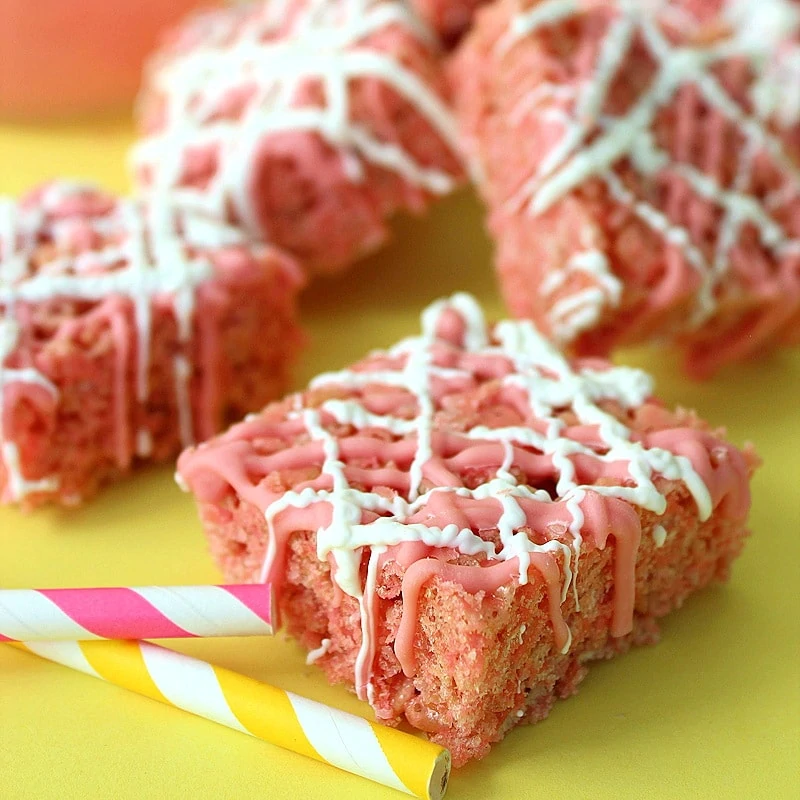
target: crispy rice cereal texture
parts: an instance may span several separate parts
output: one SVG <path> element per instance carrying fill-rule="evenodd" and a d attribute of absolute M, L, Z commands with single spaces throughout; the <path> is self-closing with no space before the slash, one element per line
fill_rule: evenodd
<path fill-rule="evenodd" d="M 423 332 L 342 372 L 319 376 L 306 392 L 291 396 L 179 458 L 179 476 L 195 495 L 212 553 L 229 581 L 271 581 L 286 625 L 333 681 L 349 683 L 388 725 L 406 720 L 452 750 L 456 764 L 481 757 L 516 724 L 544 719 L 556 698 L 574 694 L 591 660 L 607 658 L 658 637 L 657 620 L 710 581 L 724 580 L 746 534 L 750 476 L 757 460 L 751 450 L 740 451 L 690 412 L 668 410 L 654 396 L 646 374 L 595 359 L 569 362 L 527 322 L 504 321 L 489 329 L 469 295 L 434 304 L 423 314 Z"/>
<path fill-rule="evenodd" d="M 301 338 L 295 316 L 295 296 L 300 284 L 299 270 L 291 260 L 267 248 L 248 244 L 239 231 L 189 214 L 178 213 L 167 203 L 150 206 L 111 197 L 90 187 L 60 182 L 36 190 L 18 203 L 0 198 L 0 498 L 31 507 L 50 500 L 73 506 L 92 495 L 99 486 L 127 472 L 139 460 L 165 461 L 194 441 L 206 438 L 282 393 Z"/>
<path fill-rule="evenodd" d="M 645 340 L 672 340 L 683 352 L 688 373 L 706 378 L 723 364 L 753 356 L 775 346 L 800 342 L 800 3 L 793 0 L 653 0 L 500 0 L 482 12 L 448 68 L 463 138 L 479 187 L 489 207 L 489 227 L 497 242 L 497 270 L 511 313 L 533 319 L 545 334 L 581 355 L 606 355 L 617 346 Z"/>
<path fill-rule="evenodd" d="M 383 243 L 388 236 L 387 219 L 398 210 L 421 212 L 432 197 L 448 193 L 462 178 L 454 120 L 446 103 L 435 37 L 400 0 L 265 0 L 196 16 L 178 30 L 153 62 L 141 102 L 141 138 L 132 155 L 137 184 L 146 192 L 176 191 L 184 203 L 244 226 L 252 236 L 259 236 L 292 253 L 312 272 L 339 270 Z"/>

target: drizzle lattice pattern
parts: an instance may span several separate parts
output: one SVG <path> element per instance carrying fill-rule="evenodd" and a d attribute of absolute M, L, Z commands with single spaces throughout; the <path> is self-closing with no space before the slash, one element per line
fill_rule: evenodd
<path fill-rule="evenodd" d="M 170 298 L 183 345 L 190 340 L 196 288 L 213 276 L 212 264 L 202 249 L 241 241 L 241 234 L 230 227 L 177 213 L 169 205 L 151 205 L 145 209 L 133 201 L 111 199 L 88 186 L 63 182 L 46 186 L 34 200 L 19 204 L 0 197 L 0 412 L 0 421 L 8 388 L 13 386 L 24 394 L 43 389 L 56 401 L 58 389 L 34 366 L 33 351 L 23 331 L 27 309 L 59 299 L 91 305 L 91 314 L 112 317 L 120 313 L 115 304 L 121 298 L 132 303 L 136 327 L 138 357 L 136 373 L 137 401 L 147 400 L 152 307 L 155 298 Z M 56 490 L 55 478 L 27 481 L 21 473 L 18 448 L 0 424 L 1 461 L 8 474 L 7 491 L 14 501 L 32 492 Z M 187 384 L 191 370 L 186 351 L 174 355 L 181 433 L 186 445 L 192 441 L 192 421 Z M 137 454 L 147 456 L 150 444 L 145 431 L 138 435 Z"/>
<path fill-rule="evenodd" d="M 800 229 L 794 221 L 800 204 L 800 169 L 782 135 L 800 123 L 800 93 L 796 81 L 800 52 L 800 8 L 790 0 L 771 0 L 764 3 L 736 0 L 726 3 L 728 34 L 706 43 L 691 43 L 702 27 L 681 4 L 670 0 L 617 0 L 605 4 L 567 0 L 545 0 L 516 15 L 497 46 L 498 59 L 525 39 L 595 15 L 606 27 L 594 57 L 594 72 L 574 86 L 546 82 L 521 99 L 508 118 L 516 123 L 533 114 L 562 130 L 561 137 L 505 206 L 507 214 L 522 208 L 537 216 L 589 181 L 599 179 L 615 202 L 627 208 L 670 247 L 677 248 L 699 277 L 690 329 L 710 321 L 717 309 L 720 289 L 734 269 L 733 251 L 750 233 L 773 265 L 764 267 L 758 254 L 736 270 L 749 270 L 754 288 L 766 298 L 796 295 L 800 288 Z M 596 323 L 602 310 L 620 305 L 620 286 L 601 252 L 594 252 L 593 287 L 554 305 L 551 315 L 555 335 L 567 342 Z M 646 70 L 637 49 L 643 47 L 654 68 L 647 86 L 621 115 L 608 104 L 626 69 Z M 672 107 L 676 126 L 694 126 L 680 153 L 658 142 L 657 125 L 660 115 Z M 740 76 L 743 64 L 750 72 L 748 96 L 735 96 L 726 86 L 726 75 Z M 659 181 L 667 188 L 664 207 L 646 196 Z M 711 155 L 721 148 L 735 157 L 735 164 L 715 163 Z M 766 170 L 777 187 L 765 193 L 758 188 Z M 718 121 L 717 127 L 699 124 L 705 106 Z M 725 150 L 722 140 L 734 130 L 739 146 Z M 706 163 L 692 163 L 697 153 L 703 153 Z"/>
<path fill-rule="evenodd" d="M 624 499 L 660 514 L 666 503 L 652 481 L 656 474 L 684 480 L 697 500 L 702 518 L 711 514 L 711 499 L 687 458 L 635 441 L 631 430 L 601 405 L 611 402 L 621 409 L 637 408 L 651 395 L 652 385 L 645 373 L 623 367 L 575 368 L 526 322 L 500 322 L 491 341 L 480 310 L 467 295 L 457 295 L 450 303 L 440 302 L 425 311 L 423 336 L 401 342 L 386 355 L 377 355 L 355 370 L 320 376 L 312 382 L 312 390 L 329 389 L 352 396 L 326 400 L 318 407 L 291 412 L 292 432 L 304 428 L 311 440 L 319 442 L 312 460 L 324 456 L 320 475 L 307 485 L 298 486 L 266 509 L 267 518 L 273 518 L 284 508 L 320 500 L 332 503 L 334 519 L 349 520 L 365 511 L 376 512 L 371 523 L 356 530 L 347 522 L 323 535 L 319 551 L 392 544 L 389 523 L 409 523 L 420 511 L 450 493 L 478 502 L 497 495 L 545 505 L 562 504 L 569 511 L 571 535 L 578 544 L 582 522 L 580 503 L 587 490 Z M 514 423 L 487 425 L 485 420 L 462 430 L 447 430 L 447 400 L 482 386 L 491 388 L 484 402 L 515 417 Z M 392 444 L 380 436 L 370 439 L 381 451 L 380 467 L 353 469 L 347 466 L 348 438 L 339 438 L 327 429 L 336 424 L 346 426 L 356 438 L 380 430 L 398 438 Z M 499 521 L 502 549 L 494 553 L 494 546 L 467 532 L 472 524 L 453 532 L 479 551 L 503 560 L 518 556 L 526 548 L 539 549 L 533 542 L 512 541 L 512 528 Z M 478 450 L 498 471 L 493 481 L 468 488 L 462 477 Z M 532 484 L 554 481 L 554 495 L 519 484 L 509 470 L 518 466 Z M 464 325 L 463 340 L 455 343 L 441 334 L 441 324 Z M 398 493 L 391 498 L 353 488 L 350 483 L 374 487 L 388 484 Z M 600 486 L 593 484 L 600 478 L 622 477 L 623 483 Z M 268 456 L 260 465 L 265 472 L 274 469 Z M 627 472 L 620 477 L 619 464 L 628 462 Z M 498 516 L 508 511 L 497 502 Z"/>
<path fill-rule="evenodd" d="M 696 502 L 699 519 L 708 519 L 719 494 L 704 482 L 712 474 L 705 432 L 681 428 L 638 434 L 622 420 L 651 396 L 651 382 L 644 372 L 602 364 L 572 365 L 527 322 L 502 321 L 491 332 L 472 297 L 459 295 L 431 306 L 423 315 L 423 333 L 342 372 L 321 375 L 308 391 L 182 456 L 178 469 L 190 487 L 197 475 L 215 475 L 264 512 L 271 532 L 261 579 L 280 585 L 284 545 L 294 530 L 316 530 L 317 556 L 334 560 L 336 582 L 362 605 L 362 648 L 356 668 L 356 687 L 367 696 L 371 614 L 379 565 L 386 553 L 409 564 L 425 557 L 423 552 L 452 550 L 510 567 L 502 581 L 516 575 L 521 585 L 527 583 L 531 566 L 541 572 L 550 587 L 551 610 L 559 646 L 569 647 L 569 632 L 558 610 L 577 575 L 581 545 L 588 532 L 597 544 L 612 529 L 620 542 L 627 537 L 634 561 L 641 524 L 631 505 L 662 515 L 668 503 L 656 484 L 660 478 L 683 483 Z M 275 489 L 275 474 L 297 475 L 288 491 Z M 617 608 L 616 629 L 624 631 L 632 608 Z M 364 553 L 369 554 L 365 584 L 360 573 Z M 627 580 L 634 581 L 632 560 Z"/>
<path fill-rule="evenodd" d="M 166 101 L 161 128 L 138 144 L 131 155 L 134 165 L 155 181 L 149 191 L 172 191 L 177 201 L 224 217 L 231 203 L 239 220 L 253 231 L 260 229 L 248 187 L 260 143 L 269 135 L 288 132 L 314 132 L 339 151 L 345 172 L 354 183 L 364 180 L 364 162 L 392 171 L 411 184 L 440 195 L 454 188 L 454 176 L 416 162 L 411 153 L 350 117 L 350 83 L 361 78 L 380 81 L 413 106 L 455 153 L 456 135 L 452 116 L 438 95 L 395 56 L 369 45 L 368 38 L 392 26 L 399 26 L 420 42 L 432 42 L 431 35 L 403 3 L 392 0 L 309 0 L 305 2 L 270 0 L 200 18 L 187 35 L 190 41 L 187 52 L 165 57 L 165 63 L 153 65 L 154 90 Z M 185 153 L 200 148 L 214 148 L 217 166 L 213 179 L 199 190 L 182 184 Z M 324 99 L 321 105 L 309 99 L 309 86 L 318 86 Z M 241 105 L 231 114 L 231 98 Z"/>

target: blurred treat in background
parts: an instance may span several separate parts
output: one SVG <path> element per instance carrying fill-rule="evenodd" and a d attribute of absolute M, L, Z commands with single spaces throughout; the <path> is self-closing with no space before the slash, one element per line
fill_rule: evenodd
<path fill-rule="evenodd" d="M 122 109 L 131 103 L 139 85 L 143 61 L 156 45 L 163 30 L 193 9 L 218 4 L 210 0 L 0 0 L 0 117 L 4 120 L 36 120 L 61 118 Z"/>
<path fill-rule="evenodd" d="M 427 22 L 438 35 L 445 48 L 452 49 L 467 31 L 470 27 L 477 10 L 482 6 L 487 4 L 489 0 L 409 0 L 412 6 L 423 20 Z"/>

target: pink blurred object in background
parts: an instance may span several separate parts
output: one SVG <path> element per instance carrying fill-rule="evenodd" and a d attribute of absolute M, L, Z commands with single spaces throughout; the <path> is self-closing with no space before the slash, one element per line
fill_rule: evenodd
<path fill-rule="evenodd" d="M 211 0 L 23 0 L 0 0 L 0 116 L 4 118 L 31 119 L 70 116 L 123 107 L 132 101 L 139 86 L 142 64 L 157 43 L 164 28 L 174 24 L 190 10 L 214 4 Z"/>

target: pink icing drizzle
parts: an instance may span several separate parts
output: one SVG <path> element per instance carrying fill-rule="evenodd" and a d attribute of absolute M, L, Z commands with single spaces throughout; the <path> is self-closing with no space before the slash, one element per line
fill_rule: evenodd
<path fill-rule="evenodd" d="M 663 514 L 667 503 L 654 478 L 683 484 L 696 501 L 701 520 L 714 511 L 738 520 L 748 512 L 747 465 L 741 452 L 702 429 L 664 426 L 675 420 L 650 401 L 651 385 L 645 374 L 594 360 L 570 364 L 526 322 L 503 322 L 490 331 L 474 301 L 464 294 L 433 305 L 423 316 L 423 335 L 400 343 L 391 352 L 374 354 L 348 371 L 319 377 L 308 392 L 294 396 L 180 457 L 179 474 L 202 503 L 218 503 L 231 489 L 264 512 L 270 533 L 262 578 L 280 590 L 286 545 L 294 531 L 316 531 L 319 558 L 329 560 L 337 586 L 362 600 L 362 611 L 371 618 L 376 587 L 362 583 L 362 556 L 378 552 L 380 568 L 393 561 L 402 568 L 403 611 L 393 648 L 407 676 L 415 673 L 414 642 L 420 590 L 433 578 L 458 584 L 468 592 L 492 592 L 511 581 L 542 581 L 547 594 L 556 647 L 566 652 L 571 638 L 560 607 L 577 575 L 582 542 L 603 550 L 610 535 L 615 538 L 613 636 L 624 636 L 632 628 L 635 565 L 642 528 L 637 507 Z M 354 681 L 360 696 L 367 697 L 375 648 L 375 620 L 368 619 Z M 666 419 L 659 430 L 644 433 L 622 424 L 625 412 L 643 407 Z M 448 563 L 461 554 L 482 557 L 478 566 Z M 283 479 L 291 483 L 291 491 L 280 489 Z"/>
<path fill-rule="evenodd" d="M 219 372 L 218 322 L 210 278 L 260 268 L 256 258 L 243 245 L 242 234 L 220 222 L 211 223 L 174 208 L 168 200 L 150 205 L 112 198 L 86 185 L 56 182 L 36 190 L 18 204 L 0 197 L 0 446 L 0 464 L 9 475 L 2 500 L 19 500 L 28 492 L 56 490 L 54 479 L 28 479 L 22 475 L 11 411 L 24 399 L 49 425 L 57 408 L 58 388 L 48 380 L 50 358 L 47 349 L 34 347 L 35 313 L 61 301 L 86 305 L 86 310 L 59 320 L 57 307 L 52 340 L 69 341 L 89 325 L 106 326 L 113 344 L 113 446 L 118 467 L 127 469 L 135 455 L 149 456 L 149 436 L 143 427 L 133 430 L 137 409 L 147 401 L 153 317 L 165 310 L 175 318 L 180 346 L 174 361 L 177 403 L 181 417 L 186 421 L 181 430 L 184 446 L 191 444 L 196 432 L 202 439 L 213 434 L 219 423 L 219 392 L 215 379 Z M 204 381 L 198 381 L 195 412 L 189 384 L 195 332 Z M 136 371 L 137 398 L 129 398 L 128 381 L 132 362 Z M 178 360 L 183 359 L 188 369 L 179 375 Z M 204 313 L 194 314 L 199 303 Z"/>

